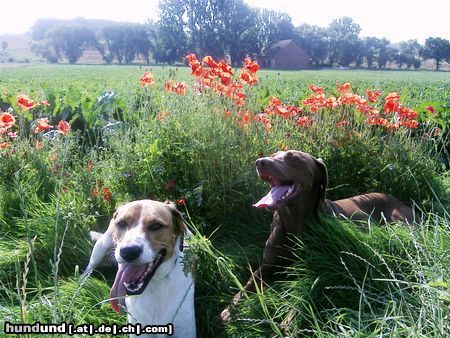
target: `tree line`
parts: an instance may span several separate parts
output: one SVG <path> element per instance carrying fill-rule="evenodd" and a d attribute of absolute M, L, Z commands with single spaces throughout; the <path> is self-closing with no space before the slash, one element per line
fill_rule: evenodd
<path fill-rule="evenodd" d="M 72 20 L 40 19 L 32 27 L 31 35 L 33 40 L 32 51 L 51 62 L 55 63 L 65 58 L 71 63 L 76 63 L 87 49 L 95 49 L 100 53 L 105 63 L 131 63 L 139 57 L 147 63 L 151 62 L 172 64 L 183 60 L 184 54 L 195 53 L 201 56 L 210 55 L 216 58 L 221 58 L 227 55 L 233 64 L 237 64 L 247 55 L 258 58 L 274 43 L 280 40 L 291 39 L 304 49 L 309 56 L 311 65 L 320 67 L 327 66 L 340 66 L 347 67 L 351 65 L 384 68 L 390 62 L 394 62 L 400 67 L 419 69 L 423 60 L 430 59 L 435 61 L 436 69 L 440 68 L 443 62 L 450 62 L 450 41 L 437 37 L 429 37 L 423 46 L 415 40 L 404 41 L 393 47 L 387 38 L 369 37 L 360 38 L 361 27 L 349 17 L 336 18 L 326 27 L 305 24 L 295 27 L 290 16 L 286 13 L 250 7 L 241 0 L 159 0 L 159 18 L 157 22 L 150 21 L 145 24 L 121 23 L 102 20 L 90 20 L 79 18 Z"/>

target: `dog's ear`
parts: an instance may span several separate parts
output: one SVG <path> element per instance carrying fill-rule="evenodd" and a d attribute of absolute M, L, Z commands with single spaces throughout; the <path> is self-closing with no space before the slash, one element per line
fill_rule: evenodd
<path fill-rule="evenodd" d="M 172 214 L 173 219 L 173 223 L 178 231 L 181 231 L 186 234 L 188 230 L 186 224 L 182 215 L 181 214 L 177 209 L 174 203 L 171 201 L 166 200 L 164 203 L 168 205 L 170 207 Z"/>
<path fill-rule="evenodd" d="M 328 175 L 326 166 L 322 159 L 318 158 L 319 159 L 315 159 L 315 161 L 321 173 L 321 178 L 320 182 L 321 186 L 320 191 L 320 200 L 325 201 L 326 189 L 328 182 Z"/>

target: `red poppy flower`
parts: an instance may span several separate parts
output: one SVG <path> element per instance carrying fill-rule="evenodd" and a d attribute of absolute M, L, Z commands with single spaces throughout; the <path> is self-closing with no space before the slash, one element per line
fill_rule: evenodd
<path fill-rule="evenodd" d="M 0 142 L 0 149 L 4 149 L 8 147 L 10 145 L 6 142 L 2 142 L 1 144 Z"/>
<path fill-rule="evenodd" d="M 342 93 L 349 92 L 350 90 L 351 84 L 347 82 L 348 83 L 346 83 L 342 85 L 338 83 L 337 85 L 338 89 L 339 92 Z"/>
<path fill-rule="evenodd" d="M 69 133 L 70 129 L 70 124 L 67 122 L 63 120 L 62 120 L 58 123 L 57 128 L 63 135 L 67 135 Z"/>
<path fill-rule="evenodd" d="M 178 199 L 176 202 L 177 205 L 184 206 L 186 205 L 186 203 L 184 199 Z"/>
<path fill-rule="evenodd" d="M 14 125 L 16 121 L 13 115 L 12 115 L 9 113 L 5 112 L 0 114 L 0 128 L 8 129 Z"/>
<path fill-rule="evenodd" d="M 323 94 L 324 92 L 324 88 L 322 87 L 320 87 L 314 84 L 310 84 L 308 87 L 310 91 L 320 94 Z"/>
<path fill-rule="evenodd" d="M 431 106 L 427 106 L 426 109 L 428 111 L 431 113 L 435 113 L 436 111 L 436 109 L 435 108 Z"/>
<path fill-rule="evenodd" d="M 371 102 L 377 102 L 378 98 L 381 94 L 381 91 L 375 91 L 367 90 L 366 92 L 368 100 Z"/>
<path fill-rule="evenodd" d="M 308 127 L 312 124 L 312 120 L 310 118 L 306 116 L 301 116 L 303 117 L 299 117 L 299 118 L 296 122 L 297 125 L 303 127 Z"/>
<path fill-rule="evenodd" d="M 400 99 L 400 95 L 399 94 L 395 92 L 392 92 L 388 94 L 385 99 L 387 101 L 394 100 L 398 100 Z"/>
<path fill-rule="evenodd" d="M 154 84 L 155 82 L 153 78 L 153 74 L 151 72 L 147 71 L 139 78 L 141 79 L 139 79 L 141 86 L 145 87 Z"/>
<path fill-rule="evenodd" d="M 112 199 L 112 193 L 110 189 L 106 187 L 102 187 L 102 193 L 103 197 L 102 195 L 104 201 L 107 202 L 111 201 Z"/>
<path fill-rule="evenodd" d="M 248 58 L 245 58 L 244 61 L 243 69 L 245 69 L 249 70 L 251 74 L 253 74 L 257 72 L 260 68 L 257 62 L 252 60 Z"/>
<path fill-rule="evenodd" d="M 36 134 L 49 129 L 53 127 L 53 126 L 49 124 L 49 122 L 48 118 L 42 118 L 38 120 L 38 123 L 36 128 L 34 132 L 36 133 Z"/>
<path fill-rule="evenodd" d="M 23 94 L 19 94 L 18 96 L 17 94 L 17 104 L 21 109 L 25 110 L 29 110 L 37 106 L 37 103 L 32 100 L 29 99 L 28 96 L 27 96 Z"/>
<path fill-rule="evenodd" d="M 172 88 L 172 92 L 173 92 L 179 95 L 185 95 L 187 91 L 187 87 L 186 83 L 182 82 L 175 82 Z"/>

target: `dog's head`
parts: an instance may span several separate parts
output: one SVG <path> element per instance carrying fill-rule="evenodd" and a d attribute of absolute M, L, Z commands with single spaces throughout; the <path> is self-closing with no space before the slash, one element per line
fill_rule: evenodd
<path fill-rule="evenodd" d="M 110 222 L 107 230 L 97 242 L 94 248 L 89 265 L 93 268 L 91 261 L 100 259 L 101 255 L 114 248 L 114 256 L 119 265 L 115 280 L 110 293 L 112 307 L 117 312 L 121 311 L 119 305 L 124 305 L 124 296 L 129 295 L 137 295 L 143 292 L 161 264 L 172 257 L 174 251 L 182 250 L 182 242 L 183 234 L 188 230 L 180 214 L 171 202 L 161 202 L 150 200 L 139 200 L 122 205 L 115 212 Z M 101 248 L 96 251 L 96 247 Z"/>
<path fill-rule="evenodd" d="M 259 158 L 255 164 L 259 178 L 270 183 L 271 191 L 253 206 L 259 208 L 265 208 L 276 210 L 302 196 L 309 196 L 314 189 L 318 189 L 319 193 L 319 200 L 325 200 L 325 192 L 328 180 L 326 167 L 322 160 L 318 159 L 307 153 L 293 150 L 287 151 L 279 151 L 268 157 Z"/>

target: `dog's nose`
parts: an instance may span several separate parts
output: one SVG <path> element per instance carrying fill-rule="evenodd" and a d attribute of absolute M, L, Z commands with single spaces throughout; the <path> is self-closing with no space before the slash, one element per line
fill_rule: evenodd
<path fill-rule="evenodd" d="M 143 250 L 142 246 L 134 244 L 129 244 L 131 245 L 126 245 L 121 248 L 120 249 L 120 255 L 125 261 L 130 262 L 131 262 L 140 256 Z"/>
<path fill-rule="evenodd" d="M 264 158 L 260 158 L 256 160 L 255 163 L 256 167 L 264 167 L 266 165 L 267 161 L 268 160 Z"/>

